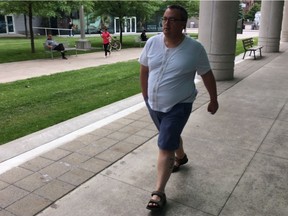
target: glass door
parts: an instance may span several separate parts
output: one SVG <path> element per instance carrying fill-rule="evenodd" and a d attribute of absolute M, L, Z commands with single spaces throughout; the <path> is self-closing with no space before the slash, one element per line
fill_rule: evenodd
<path fill-rule="evenodd" d="M 6 29 L 6 25 L 5 16 L 4 15 L 0 15 L 0 34 L 5 33 L 7 33 Z"/>
<path fill-rule="evenodd" d="M 7 29 L 9 33 L 14 33 L 15 32 L 14 29 L 13 17 L 11 16 L 6 16 L 7 24 Z"/>
<path fill-rule="evenodd" d="M 14 33 L 15 32 L 14 27 L 13 16 L 9 15 L 5 16 L 4 15 L 0 15 L 0 34 Z"/>
<path fill-rule="evenodd" d="M 123 20 L 123 33 L 136 33 L 136 17 L 124 17 Z M 116 33 L 120 33 L 120 24 L 119 17 L 115 17 L 114 20 L 114 32 Z"/>

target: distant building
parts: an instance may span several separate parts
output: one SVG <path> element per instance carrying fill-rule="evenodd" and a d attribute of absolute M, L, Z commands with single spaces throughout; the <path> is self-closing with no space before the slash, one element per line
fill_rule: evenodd
<path fill-rule="evenodd" d="M 11 14 L 9 15 L 0 15 L 0 34 L 25 34 L 25 24 L 24 15 L 15 15 Z M 33 21 L 33 27 L 36 27 L 41 26 L 42 19 L 39 17 L 33 17 L 32 23 Z M 28 29 L 29 29 L 28 17 L 25 19 L 27 20 L 26 24 Z"/>

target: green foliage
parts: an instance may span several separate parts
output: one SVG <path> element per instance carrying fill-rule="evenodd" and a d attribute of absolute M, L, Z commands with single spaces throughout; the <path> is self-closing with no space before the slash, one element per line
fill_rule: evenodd
<path fill-rule="evenodd" d="M 186 9 L 188 13 L 188 17 L 193 17 L 191 16 L 198 17 L 199 15 L 199 9 L 200 1 L 198 0 L 188 0 L 184 1 L 178 0 L 167 0 L 162 2 L 163 13 L 164 11 L 168 5 L 177 4 L 175 5 L 180 5 Z"/>
<path fill-rule="evenodd" d="M 254 4 L 248 12 L 244 15 L 245 19 L 246 20 L 250 19 L 248 20 L 252 21 L 254 20 L 254 18 L 256 12 L 261 10 L 261 4 L 259 3 L 254 3 Z"/>
<path fill-rule="evenodd" d="M 90 1 L 70 1 L 66 0 L 58 1 L 23 1 L 18 0 L 14 1 L 8 1 L 0 2 L 1 13 L 4 14 L 8 14 L 12 13 L 17 14 L 24 14 L 28 15 L 28 7 L 30 3 L 32 6 L 33 11 L 33 15 L 45 17 L 58 17 L 62 15 L 63 14 L 69 14 L 74 10 L 79 10 L 80 5 L 84 5 L 84 6 L 89 12 L 94 4 L 94 3 Z"/>
<path fill-rule="evenodd" d="M 238 20 L 241 19 L 243 19 L 244 18 L 243 9 L 241 5 L 241 2 L 239 2 L 239 6 L 238 15 Z"/>

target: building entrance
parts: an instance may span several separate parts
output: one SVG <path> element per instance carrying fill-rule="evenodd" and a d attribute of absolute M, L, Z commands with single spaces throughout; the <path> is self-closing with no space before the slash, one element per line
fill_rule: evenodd
<path fill-rule="evenodd" d="M 15 32 L 14 27 L 13 20 L 13 16 L 9 15 L 3 16 L 5 15 L 0 15 L 0 34 L 14 33 Z"/>
<path fill-rule="evenodd" d="M 136 26 L 137 22 L 136 21 L 136 17 L 124 17 L 123 20 L 124 20 L 123 23 L 123 33 L 136 33 Z M 114 32 L 116 33 L 120 33 L 120 24 L 119 17 L 115 17 L 117 18 L 114 18 Z"/>

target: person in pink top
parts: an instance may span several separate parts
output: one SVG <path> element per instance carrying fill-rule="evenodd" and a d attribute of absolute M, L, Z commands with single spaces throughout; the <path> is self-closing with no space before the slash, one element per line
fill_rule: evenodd
<path fill-rule="evenodd" d="M 109 44 L 111 37 L 109 32 L 108 32 L 106 27 L 105 27 L 103 32 L 101 34 L 101 38 L 102 36 L 103 43 L 105 54 L 105 59 L 107 56 L 108 51 L 110 56 L 111 53 L 108 49 Z"/>

